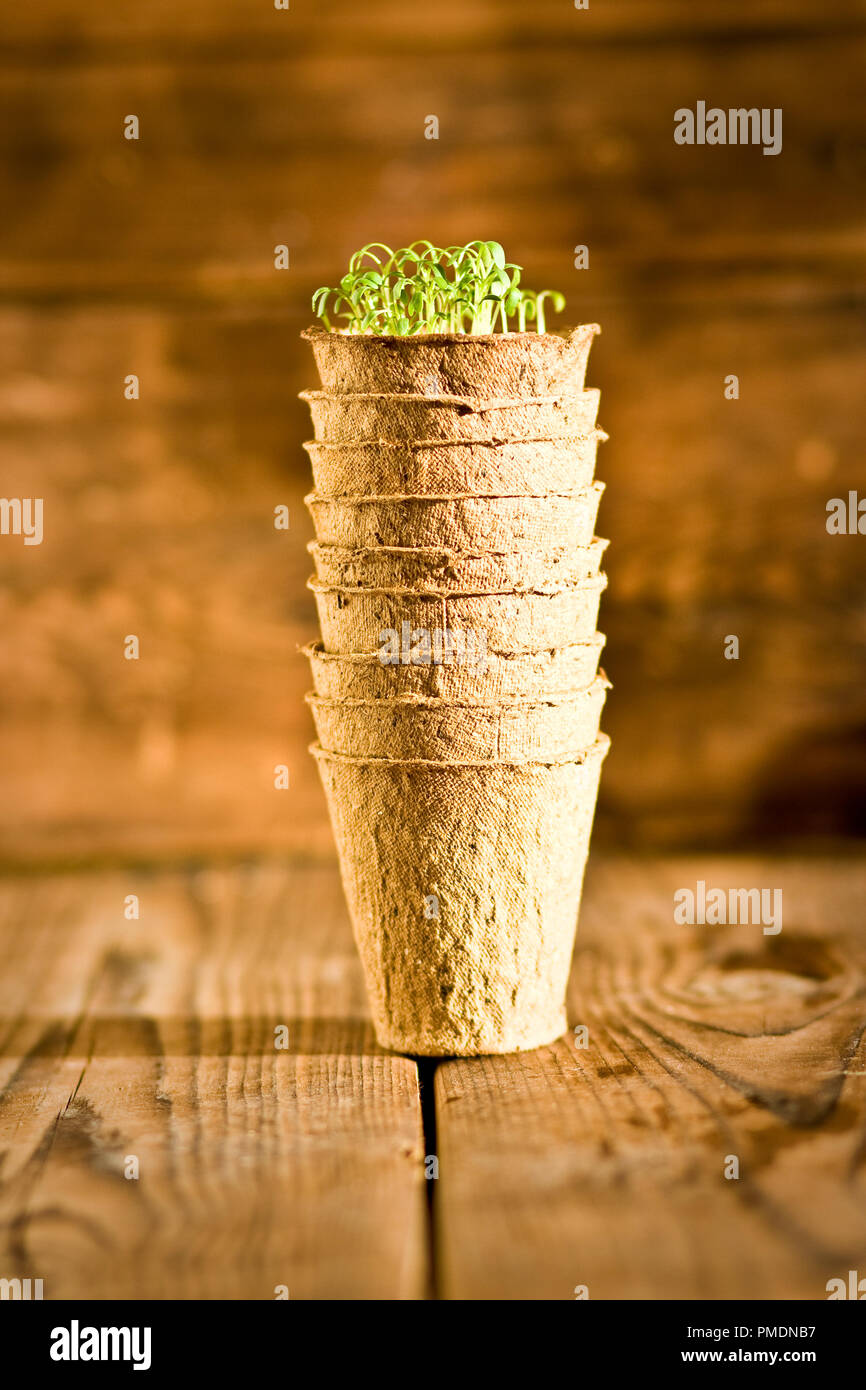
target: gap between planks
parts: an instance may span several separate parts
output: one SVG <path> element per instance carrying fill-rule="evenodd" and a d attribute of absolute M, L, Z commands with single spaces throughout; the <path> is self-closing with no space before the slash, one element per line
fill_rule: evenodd
<path fill-rule="evenodd" d="M 43 1278 L 46 1298 L 273 1299 L 282 1285 L 293 1299 L 415 1299 L 428 1293 L 422 1125 L 415 1063 L 379 1050 L 367 1020 L 360 974 L 333 865 L 318 867 L 255 866 L 193 874 L 128 872 L 0 884 L 0 1275 Z M 125 921 L 122 908 L 128 893 L 139 895 L 140 920 Z M 289 1050 L 276 1050 L 274 1028 L 288 1026 Z M 138 1161 L 138 1178 L 125 1175 L 131 1155 Z"/>
<path fill-rule="evenodd" d="M 532 1054 L 442 1062 L 435 1078 L 440 1173 L 437 1230 L 440 1295 L 453 1299 L 573 1299 L 586 1288 L 589 1299 L 824 1299 L 828 1280 L 866 1267 L 866 925 L 862 919 L 863 860 L 826 863 L 738 859 L 614 862 L 591 860 L 570 999 L 570 1018 L 589 1029 L 588 1047 L 577 1049 L 573 1036 Z M 673 891 L 701 879 L 709 886 L 782 887 L 786 919 L 779 936 L 764 936 L 760 926 L 674 926 Z M 740 1177 L 725 1176 L 734 1157 Z"/>

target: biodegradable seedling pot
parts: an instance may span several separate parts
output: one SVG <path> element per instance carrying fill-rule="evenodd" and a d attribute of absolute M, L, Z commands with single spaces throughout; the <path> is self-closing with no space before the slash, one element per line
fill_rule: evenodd
<path fill-rule="evenodd" d="M 545 441 L 466 442 L 457 441 L 423 444 L 406 441 L 397 443 L 361 442 L 340 445 L 309 442 L 303 446 L 310 456 L 315 492 L 324 498 L 351 495 L 398 495 L 435 496 L 451 494 L 510 495 L 573 494 L 586 488 L 593 481 L 598 443 L 608 438 L 602 430 L 594 430 L 579 438 Z"/>
<path fill-rule="evenodd" d="M 333 395 L 317 391 L 305 391 L 299 394 L 310 406 L 316 441 L 331 443 L 354 443 L 358 441 L 511 440 L 542 440 L 572 438 L 589 433 L 595 427 L 600 393 L 593 388 L 571 396 L 543 397 L 523 400 L 478 402 L 467 398 L 400 394 L 373 394 Z"/>
<path fill-rule="evenodd" d="M 319 743 L 324 750 L 351 756 L 407 760 L 421 759 L 450 763 L 471 761 L 488 762 L 568 761 L 595 741 L 609 683 L 602 672 L 589 688 L 558 700 L 495 704 L 455 703 L 409 696 L 390 700 L 324 699 L 312 693 L 306 697 L 312 711 Z"/>
<path fill-rule="evenodd" d="M 326 652 L 320 641 L 302 649 L 309 660 L 315 694 L 327 699 L 388 700 L 405 696 L 436 697 L 454 702 L 473 701 L 491 703 L 555 698 L 585 689 L 595 679 L 605 638 L 597 632 L 587 641 L 551 650 L 517 655 L 486 652 L 482 670 L 476 661 L 468 665 L 444 644 L 440 660 L 434 660 L 413 642 L 411 629 L 400 633 L 396 661 L 383 663 L 379 653 L 334 654 Z"/>
<path fill-rule="evenodd" d="M 604 484 L 597 482 L 574 496 L 510 497 L 443 496 L 435 497 L 358 496 L 342 498 L 322 498 L 313 493 L 304 498 L 312 517 L 318 543 L 365 550 L 377 546 L 419 549 L 437 548 L 480 553 L 489 552 L 504 553 L 528 549 L 548 552 L 588 547 L 592 541 Z"/>
<path fill-rule="evenodd" d="M 407 337 L 361 335 L 327 331 L 314 326 L 300 335 L 311 344 L 323 391 L 331 393 L 403 393 L 442 396 L 452 395 L 482 399 L 535 397 L 583 390 L 589 349 L 600 328 L 598 324 L 582 325 L 563 335 L 529 332 L 488 335 L 458 334 L 415 335 Z"/>
<path fill-rule="evenodd" d="M 552 592 L 598 573 L 607 541 L 596 537 L 590 546 L 549 552 L 517 551 L 502 553 L 484 553 L 398 547 L 381 547 L 354 549 L 312 542 L 307 546 L 314 560 L 317 581 L 330 586 L 389 589 L 448 590 L 459 592 L 525 591 Z"/>
<path fill-rule="evenodd" d="M 347 901 L 363 965 L 376 1034 L 380 1045 L 412 1054 L 466 1056 L 534 1048 L 554 1041 L 566 1029 L 565 996 L 601 765 L 610 743 L 604 736 L 570 762 L 468 765 L 352 759 L 314 748 L 329 805 Z"/>
<path fill-rule="evenodd" d="M 588 487 L 595 475 L 595 459 L 599 444 L 608 436 L 600 429 L 576 439 L 510 439 L 504 443 L 487 442 L 397 443 L 304 443 L 313 469 L 313 483 L 322 499 L 352 495 L 442 496 L 450 493 L 495 496 L 519 495 L 544 496 L 555 491 L 564 497 Z"/>
<path fill-rule="evenodd" d="M 457 594 L 448 592 L 384 591 L 367 589 L 326 587 L 311 579 L 308 584 L 315 596 L 325 650 L 340 653 L 380 651 L 386 631 L 401 634 L 405 622 L 411 630 L 471 633 L 482 639 L 488 652 L 509 653 L 536 652 L 590 640 L 595 632 L 601 595 L 608 581 L 603 573 L 554 593 L 525 593 Z"/>

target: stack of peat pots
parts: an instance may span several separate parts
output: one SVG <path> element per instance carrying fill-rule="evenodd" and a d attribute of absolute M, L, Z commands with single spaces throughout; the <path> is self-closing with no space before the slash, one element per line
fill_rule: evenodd
<path fill-rule="evenodd" d="M 386 1047 L 418 1055 L 472 1055 L 532 1048 L 554 1041 L 565 1029 L 564 1000 L 600 771 L 609 743 L 598 727 L 608 683 L 597 665 L 604 639 L 596 630 L 605 542 L 593 535 L 603 485 L 594 482 L 599 392 L 583 388 L 587 359 L 597 325 L 586 325 L 564 337 L 548 334 L 377 337 L 308 330 L 322 389 L 302 393 L 312 412 L 315 440 L 307 445 L 316 490 L 306 499 L 315 524 L 312 580 L 323 639 L 308 648 L 314 689 L 309 697 L 319 741 L 314 748 L 328 800 L 347 899 L 364 967 L 377 1038 Z"/>

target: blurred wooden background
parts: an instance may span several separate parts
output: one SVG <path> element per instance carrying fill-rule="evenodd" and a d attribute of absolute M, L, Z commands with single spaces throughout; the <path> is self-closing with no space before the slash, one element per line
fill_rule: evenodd
<path fill-rule="evenodd" d="M 307 747 L 306 665 L 295 649 L 316 630 L 307 579 L 308 415 L 295 393 L 314 382 L 310 352 L 299 340 L 314 287 L 337 278 L 352 250 L 368 241 L 501 239 L 532 285 L 563 288 L 569 301 L 562 322 L 600 321 L 588 381 L 602 388 L 602 534 L 612 538 L 602 619 L 613 689 L 604 720 L 615 744 L 605 770 L 596 841 L 636 848 L 849 838 L 866 826 L 866 537 L 826 535 L 826 499 L 866 488 L 866 83 L 866 4 L 798 0 L 594 0 L 581 12 L 567 0 L 449 0 L 421 9 L 390 0 L 292 0 L 288 12 L 234 0 L 141 0 L 132 7 L 47 0 L 9 13 L 0 47 L 0 138 L 6 182 L 0 231 L 0 495 L 45 498 L 45 541 L 38 547 L 0 536 L 2 841 L 5 863 L 331 847 L 326 812 Z M 784 151 L 674 145 L 673 111 L 697 102 L 784 109 Z M 291 531 L 273 529 L 273 508 L 290 506 Z M 274 765 L 291 767 L 290 790 L 274 790 Z M 142 659 L 124 661 L 123 640 L 138 634 Z M 123 399 L 127 374 L 140 376 L 141 400 Z M 275 244 L 290 246 L 290 269 L 274 270 Z M 740 636 L 740 661 L 724 660 L 726 635 Z M 123 139 L 126 115 L 139 116 L 140 140 Z M 573 269 L 575 245 L 589 246 L 589 270 Z M 724 378 L 739 376 L 740 400 L 724 399 Z M 428 114 L 440 118 L 439 141 L 423 138 Z"/>

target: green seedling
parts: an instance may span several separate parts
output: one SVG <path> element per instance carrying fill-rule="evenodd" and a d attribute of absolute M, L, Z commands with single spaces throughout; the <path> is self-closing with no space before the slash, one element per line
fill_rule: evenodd
<path fill-rule="evenodd" d="M 566 303 L 562 294 L 548 290 L 537 293 L 520 288 L 521 267 L 506 262 L 504 250 L 497 241 L 476 241 L 462 247 L 437 248 L 426 239 L 396 251 L 380 243 L 370 243 L 351 257 L 348 269 L 337 287 L 322 287 L 314 293 L 311 306 L 327 330 L 361 334 L 408 336 L 420 334 L 491 334 L 495 332 L 525 331 L 530 323 L 539 333 L 545 332 L 545 300 L 559 313 Z"/>

